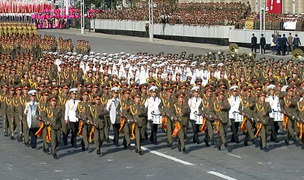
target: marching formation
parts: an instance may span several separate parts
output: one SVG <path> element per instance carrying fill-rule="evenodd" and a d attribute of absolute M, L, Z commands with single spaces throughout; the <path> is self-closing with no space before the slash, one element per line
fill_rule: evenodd
<path fill-rule="evenodd" d="M 131 141 L 135 140 L 135 152 L 143 156 L 141 146 L 142 140 L 148 139 L 157 146 L 158 131 L 162 130 L 167 133 L 167 147 L 174 148 L 174 141 L 177 141 L 177 149 L 186 154 L 185 141 L 188 137 L 186 128 L 193 127 L 193 143 L 199 144 L 204 142 L 208 148 L 218 136 L 217 148 L 228 147 L 227 130 L 229 126 L 232 133 L 230 142 L 239 143 L 239 137 L 242 132 L 245 136 L 244 145 L 248 146 L 249 142 L 258 143 L 261 149 L 268 151 L 267 140 L 269 132 L 271 141 L 278 142 L 277 134 L 286 132 L 285 144 L 289 144 L 290 140 L 304 148 L 303 139 L 304 101 L 304 83 L 303 78 L 304 62 L 296 63 L 291 60 L 286 63 L 282 60 L 266 59 L 255 60 L 252 56 L 239 56 L 221 53 L 209 53 L 204 55 L 182 54 L 166 54 L 162 52 L 158 54 L 138 53 L 134 55 L 122 52 L 113 54 L 91 52 L 87 55 L 73 52 L 73 45 L 70 40 L 56 40 L 56 37 L 35 35 L 34 38 L 23 39 L 27 44 L 31 41 L 46 42 L 46 46 L 51 46 L 51 51 L 17 51 L 15 45 L 12 52 L 1 51 L 0 80 L 1 78 L 0 111 L 4 135 L 20 142 L 24 141 L 25 145 L 36 149 L 37 137 L 41 137 L 43 141 L 43 151 L 47 153 L 51 143 L 51 152 L 54 158 L 58 158 L 56 150 L 62 138 L 64 145 L 68 145 L 68 137 L 71 133 L 70 143 L 74 149 L 78 147 L 77 138 L 82 137 L 81 146 L 83 151 L 87 151 L 93 141 L 97 155 L 101 155 L 101 148 L 104 141 L 110 143 L 109 133 L 112 125 L 114 135 L 113 144 L 119 146 L 119 136 L 123 133 L 123 145 L 125 149 L 130 149 Z M 90 49 L 88 43 L 83 41 L 78 41 L 77 51 L 85 53 Z M 71 47 L 68 52 L 57 51 L 59 47 L 63 47 L 64 42 Z M 13 36 L 1 36 L 1 44 L 12 39 L 17 38 Z M 83 44 L 89 49 L 85 50 L 78 47 Z M 202 142 L 199 138 L 200 133 L 205 134 Z M 148 138 L 147 129 L 151 129 L 151 133 Z"/>

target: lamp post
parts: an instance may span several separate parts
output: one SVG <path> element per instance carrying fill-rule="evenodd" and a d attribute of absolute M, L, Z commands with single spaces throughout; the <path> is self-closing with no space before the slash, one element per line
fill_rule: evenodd
<path fill-rule="evenodd" d="M 80 18 L 81 24 L 81 34 L 84 34 L 85 29 L 84 16 L 84 8 L 85 4 L 84 6 L 84 0 L 81 0 L 81 5 L 80 3 L 81 7 L 81 14 Z"/>
<path fill-rule="evenodd" d="M 149 0 L 149 40 L 152 41 L 153 41 L 154 37 L 153 36 L 153 28 L 154 30 L 153 23 L 153 0 Z"/>

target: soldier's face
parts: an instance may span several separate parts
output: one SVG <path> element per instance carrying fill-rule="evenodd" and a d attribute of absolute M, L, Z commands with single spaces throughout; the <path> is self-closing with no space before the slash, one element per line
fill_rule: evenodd
<path fill-rule="evenodd" d="M 36 101 L 36 96 L 30 96 L 31 101 Z"/>
<path fill-rule="evenodd" d="M 50 102 L 51 106 L 56 106 L 57 101 L 53 100 Z"/>
<path fill-rule="evenodd" d="M 140 102 L 140 98 L 139 97 L 135 97 L 134 100 L 135 103 L 139 103 Z"/>
<path fill-rule="evenodd" d="M 156 97 L 156 93 L 157 92 L 153 91 L 152 90 L 151 95 L 154 99 Z"/>

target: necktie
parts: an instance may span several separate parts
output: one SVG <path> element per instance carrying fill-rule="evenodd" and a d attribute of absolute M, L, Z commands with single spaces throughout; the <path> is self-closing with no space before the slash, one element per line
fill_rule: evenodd
<path fill-rule="evenodd" d="M 273 95 L 273 99 L 274 101 L 274 97 Z"/>
<path fill-rule="evenodd" d="M 74 103 L 75 106 L 75 100 L 73 101 Z"/>
<path fill-rule="evenodd" d="M 235 100 L 236 102 L 236 97 L 234 98 Z"/>

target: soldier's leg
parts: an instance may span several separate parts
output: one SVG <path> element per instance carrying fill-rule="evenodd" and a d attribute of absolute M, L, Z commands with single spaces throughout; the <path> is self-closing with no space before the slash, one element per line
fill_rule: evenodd
<path fill-rule="evenodd" d="M 9 121 L 8 119 L 9 125 L 9 131 L 11 139 L 14 140 L 14 134 L 15 124 L 14 120 L 15 122 L 14 117 L 9 116 Z"/>
<path fill-rule="evenodd" d="M 136 152 L 139 152 L 137 153 L 141 152 L 141 138 L 142 128 L 141 128 L 136 125 L 135 131 L 136 145 Z"/>
<path fill-rule="evenodd" d="M 59 146 L 61 137 L 61 130 L 56 130 L 56 148 Z"/>
<path fill-rule="evenodd" d="M 23 132 L 25 145 L 28 146 L 29 144 L 29 130 L 26 117 L 23 117 Z"/>
<path fill-rule="evenodd" d="M 157 135 L 158 125 L 156 124 L 152 124 L 151 129 L 151 135 L 153 131 L 153 135 L 152 138 L 153 138 L 153 142 L 156 146 L 157 142 Z"/>
<path fill-rule="evenodd" d="M 95 128 L 94 135 L 94 144 L 97 152 L 99 150 L 100 142 L 99 136 L 100 137 L 99 133 L 100 133 L 98 129 Z"/>
<path fill-rule="evenodd" d="M 262 125 L 262 126 L 260 134 L 262 143 L 262 148 L 265 148 L 267 145 L 266 139 L 267 137 L 267 126 L 266 125 Z"/>
<path fill-rule="evenodd" d="M 141 135 L 142 139 L 146 140 L 148 135 L 147 134 L 147 121 L 145 118 L 143 121 L 143 125 L 141 129 Z"/>
<path fill-rule="evenodd" d="M 46 140 L 47 132 L 47 126 L 44 126 L 42 132 L 43 147 L 43 151 L 46 153 L 49 151 L 48 148 L 49 150 L 48 145 L 48 144 Z"/>
<path fill-rule="evenodd" d="M 254 138 L 254 132 L 253 125 L 252 121 L 248 120 L 246 122 L 247 135 L 248 134 L 251 140 L 254 140 L 255 136 Z"/>
<path fill-rule="evenodd" d="M 7 117 L 5 114 L 1 116 L 2 120 L 3 130 L 4 136 L 8 136 L 8 126 Z"/>
<path fill-rule="evenodd" d="M 226 125 L 225 125 L 221 123 L 220 122 L 219 129 L 220 138 L 218 139 L 220 139 L 219 144 L 219 148 L 223 143 L 226 147 L 226 132 L 225 131 Z"/>
<path fill-rule="evenodd" d="M 269 124 L 270 122 L 269 126 L 270 124 L 269 128 L 270 126 L 271 136 L 270 137 L 271 141 L 276 141 L 277 139 L 277 132 L 275 127 L 275 123 L 271 117 Z"/>
<path fill-rule="evenodd" d="M 69 132 L 68 124 L 65 123 L 64 119 L 62 119 L 62 132 L 64 145 L 67 145 L 67 142 L 68 140 L 67 141 Z"/>
<path fill-rule="evenodd" d="M 238 137 L 238 127 L 239 123 L 237 121 L 236 123 L 234 119 L 230 119 L 231 123 L 231 132 L 232 130 L 231 142 L 237 142 L 238 143 L 239 142 Z"/>
<path fill-rule="evenodd" d="M 190 120 L 191 124 L 192 124 L 193 136 L 193 143 L 196 143 L 198 138 L 198 134 L 196 130 L 196 125 L 194 120 Z"/>
<path fill-rule="evenodd" d="M 113 124 L 114 137 L 114 141 L 113 139 L 114 142 L 114 145 L 119 146 L 119 131 L 120 125 L 118 122 L 117 124 Z"/>
<path fill-rule="evenodd" d="M 286 141 L 286 143 L 287 145 L 291 137 L 293 140 L 294 136 L 293 121 L 289 119 L 287 125 L 288 130 L 287 128 Z"/>
<path fill-rule="evenodd" d="M 172 134 L 173 130 L 173 123 L 169 118 L 167 121 L 167 131 L 168 145 L 171 146 L 172 146 L 173 142 Z"/>
<path fill-rule="evenodd" d="M 17 138 L 20 143 L 22 140 L 22 116 L 16 116 L 16 121 L 17 127 L 18 137 Z"/>
<path fill-rule="evenodd" d="M 105 138 L 108 143 L 110 142 L 109 138 L 109 134 L 111 123 L 111 122 L 110 118 L 107 117 L 105 121 L 105 125 L 104 134 Z"/>
<path fill-rule="evenodd" d="M 57 133 L 56 130 L 52 129 L 51 130 L 51 152 L 52 154 L 56 154 L 56 144 L 57 138 L 56 137 Z"/>
<path fill-rule="evenodd" d="M 279 128 L 281 132 L 282 134 L 284 130 L 284 128 L 283 123 L 284 122 L 280 121 L 278 123 Z"/>
<path fill-rule="evenodd" d="M 83 124 L 82 135 L 82 139 L 84 146 L 84 148 L 88 148 L 89 146 L 88 137 L 89 129 L 87 124 Z"/>
<path fill-rule="evenodd" d="M 209 140 L 213 142 L 213 123 L 212 122 L 207 120 L 207 122 L 206 120 L 207 126 L 208 136 Z"/>
<path fill-rule="evenodd" d="M 185 148 L 185 141 L 184 143 L 185 139 L 185 134 L 184 129 L 185 129 L 180 123 L 181 128 L 179 132 L 178 131 L 178 135 L 180 146 L 180 150 L 184 150 Z"/>
<path fill-rule="evenodd" d="M 100 146 L 100 149 L 105 139 L 104 136 L 104 129 L 100 130 L 99 136 L 100 142 L 99 148 Z"/>
<path fill-rule="evenodd" d="M 151 121 L 149 120 L 148 122 L 150 126 L 151 130 L 150 139 L 151 143 L 154 143 L 154 136 L 153 123 L 151 119 Z"/>
<path fill-rule="evenodd" d="M 124 133 L 124 147 L 127 148 L 130 144 L 130 133 L 129 124 L 126 122 L 124 125 L 123 131 Z"/>

